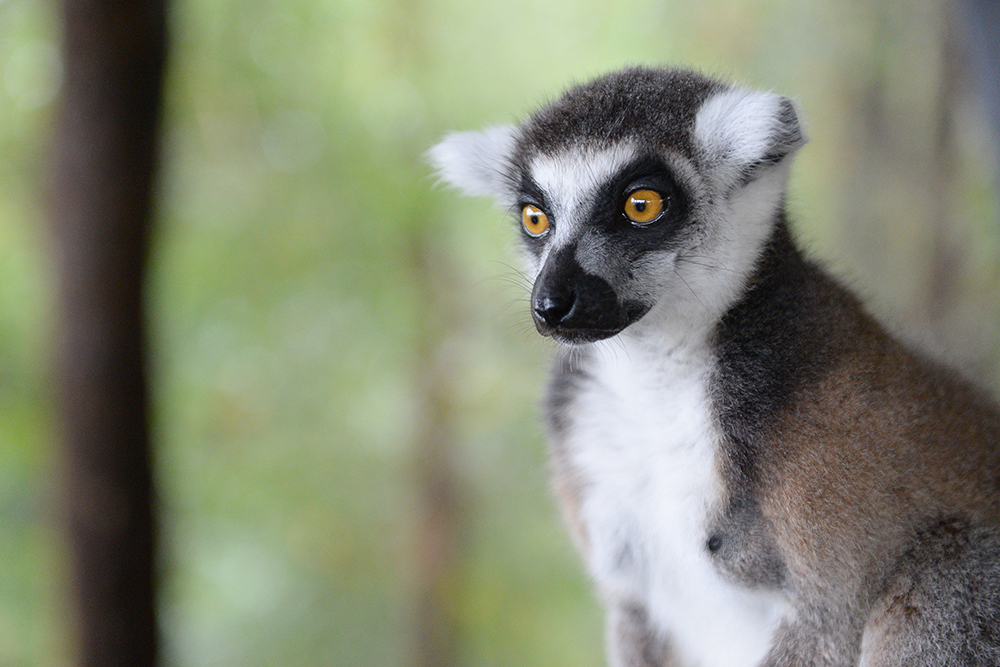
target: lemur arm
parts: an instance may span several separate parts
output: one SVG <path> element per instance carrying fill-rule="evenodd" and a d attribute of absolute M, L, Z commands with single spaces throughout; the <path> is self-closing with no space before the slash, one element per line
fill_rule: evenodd
<path fill-rule="evenodd" d="M 646 610 L 638 605 L 622 603 L 617 603 L 610 606 L 607 617 L 607 648 L 610 667 L 681 667 L 670 647 L 668 638 L 658 636 L 649 625 Z"/>

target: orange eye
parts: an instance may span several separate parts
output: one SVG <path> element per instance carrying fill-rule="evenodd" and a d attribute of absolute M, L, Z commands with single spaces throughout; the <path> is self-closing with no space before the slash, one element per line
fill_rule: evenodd
<path fill-rule="evenodd" d="M 522 210 L 522 223 L 524 228 L 528 234 L 534 237 L 538 237 L 544 234 L 549 228 L 549 221 L 547 215 L 538 208 L 532 205 L 526 205 Z"/>
<path fill-rule="evenodd" d="M 652 190 L 640 189 L 629 194 L 624 204 L 624 213 L 631 221 L 641 224 L 649 223 L 659 216 L 664 209 L 664 202 L 661 194 Z"/>

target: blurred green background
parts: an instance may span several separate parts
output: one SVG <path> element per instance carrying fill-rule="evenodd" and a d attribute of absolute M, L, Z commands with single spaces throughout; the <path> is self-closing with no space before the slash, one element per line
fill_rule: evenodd
<path fill-rule="evenodd" d="M 510 225 L 498 209 L 439 190 L 421 155 L 443 132 L 516 120 L 573 83 L 628 63 L 682 63 L 797 98 L 811 138 L 791 179 L 790 207 L 804 245 L 869 298 L 874 309 L 994 387 L 1000 379 L 1000 236 L 994 144 L 968 66 L 968 37 L 941 0 L 714 0 L 661 2 L 404 0 L 176 0 L 172 8 L 173 51 L 150 315 L 155 335 L 155 435 L 163 535 L 163 616 L 167 666 L 445 665 L 594 666 L 603 664 L 601 613 L 549 497 L 537 408 L 550 348 L 529 325 Z M 45 210 L 50 127 L 60 85 L 58 8 L 37 0 L 1 0 L 0 10 L 0 666 L 70 665 L 72 648 L 56 488 L 61 471 L 52 408 L 53 271 Z"/>

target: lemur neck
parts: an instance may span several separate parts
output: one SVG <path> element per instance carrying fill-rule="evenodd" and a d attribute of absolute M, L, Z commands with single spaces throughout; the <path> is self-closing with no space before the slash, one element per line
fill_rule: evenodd
<path fill-rule="evenodd" d="M 807 263 L 794 241 L 790 232 L 785 213 L 782 209 L 776 216 L 771 233 L 761 250 L 754 270 L 748 278 L 741 295 L 727 312 L 727 316 L 753 297 L 756 291 L 769 287 L 774 287 L 790 278 L 801 275 L 806 269 Z"/>
<path fill-rule="evenodd" d="M 735 453 L 733 459 L 742 465 L 756 460 L 754 452 L 763 436 L 800 391 L 828 372 L 843 355 L 851 352 L 851 341 L 871 329 L 869 320 L 856 300 L 817 266 L 805 258 L 794 242 L 783 216 L 777 222 L 742 296 L 722 317 L 714 334 L 712 352 L 715 363 L 713 388 L 719 420 Z M 748 480 L 754 477 L 749 467 L 741 472 Z"/>

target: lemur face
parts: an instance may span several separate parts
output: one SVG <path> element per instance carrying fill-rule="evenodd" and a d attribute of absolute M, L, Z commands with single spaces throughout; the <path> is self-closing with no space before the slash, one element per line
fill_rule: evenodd
<path fill-rule="evenodd" d="M 431 158 L 444 179 L 471 194 L 489 194 L 511 208 L 520 230 L 533 283 L 530 310 L 538 332 L 564 343 L 585 343 L 612 337 L 656 311 L 675 321 L 695 320 L 714 321 L 728 306 L 751 271 L 783 197 L 788 164 L 783 159 L 804 142 L 791 103 L 782 97 L 730 87 L 685 71 L 636 69 L 616 73 L 573 89 L 517 127 L 497 127 L 481 133 L 453 133 L 431 151 Z"/>
<path fill-rule="evenodd" d="M 630 141 L 600 149 L 571 148 L 552 154 L 539 153 L 526 158 L 527 168 L 521 172 L 516 197 L 522 237 L 534 278 L 530 310 L 538 332 L 566 343 L 589 342 L 614 336 L 644 316 L 670 286 L 672 270 L 682 248 L 696 246 L 697 227 L 690 217 L 692 196 L 664 156 Z"/>

